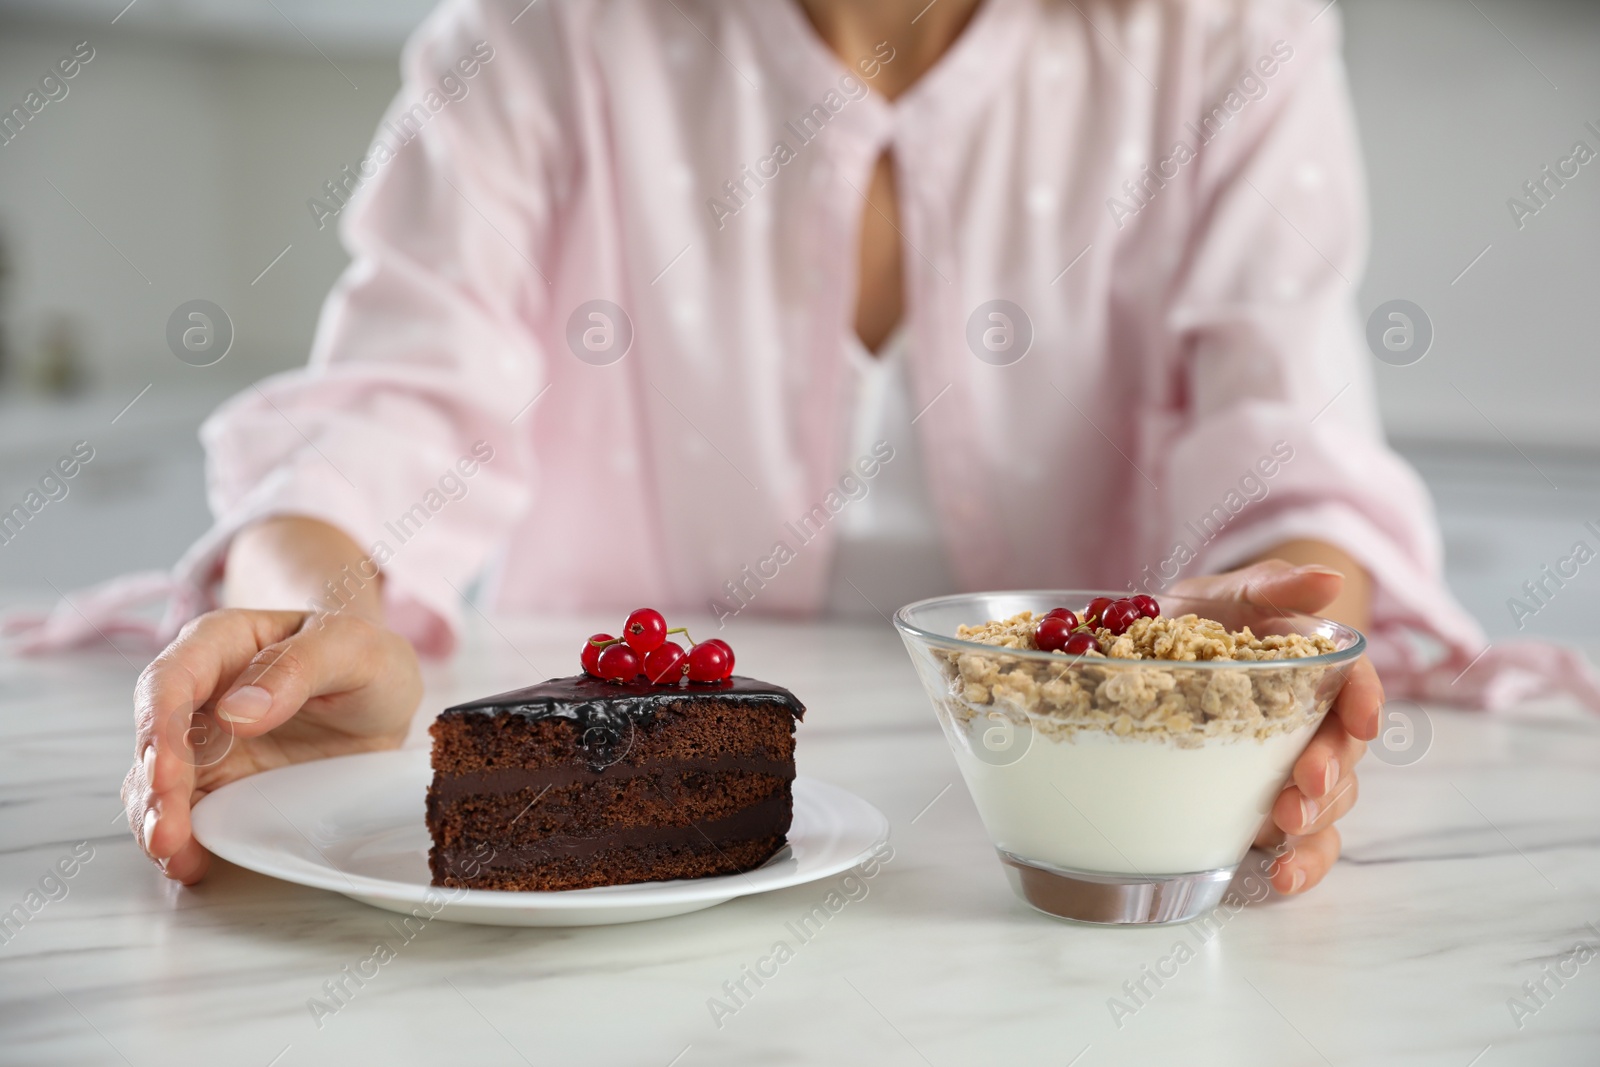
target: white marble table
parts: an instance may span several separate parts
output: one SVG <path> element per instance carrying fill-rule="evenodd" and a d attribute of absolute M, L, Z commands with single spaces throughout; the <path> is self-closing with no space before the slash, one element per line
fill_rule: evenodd
<path fill-rule="evenodd" d="M 1101 930 L 1043 918 L 1012 897 L 897 638 L 886 628 L 738 623 L 729 627 L 743 671 L 793 687 L 810 706 L 800 737 L 800 771 L 857 790 L 890 817 L 895 858 L 848 904 L 730 1016 L 715 1020 L 709 1006 L 838 880 L 732 902 L 694 915 L 634 925 L 550 931 L 431 923 L 318 1028 L 307 1001 L 391 934 L 387 914 L 332 894 L 278 882 L 222 863 L 193 890 L 167 884 L 136 850 L 119 813 L 118 787 L 131 750 L 129 690 L 141 657 L 105 651 L 44 661 L 0 661 L 0 910 L 19 903 L 61 859 L 93 851 L 60 892 L 0 945 L 0 1062 L 31 1064 L 632 1064 L 659 1067 L 758 1063 L 987 1064 L 1419 1064 L 1446 1067 L 1600 1063 L 1600 959 L 1570 957 L 1580 942 L 1600 953 L 1600 721 L 1558 706 L 1501 717 L 1434 711 L 1432 750 L 1411 767 L 1363 763 L 1363 799 L 1345 825 L 1346 857 L 1310 896 L 1247 906 L 1207 939 L 1194 927 Z M 576 644 L 599 619 L 537 624 L 478 620 L 462 656 L 432 670 L 424 715 L 455 699 L 506 689 L 566 670 Z M 1194 954 L 1117 1025 L 1109 1001 L 1169 957 L 1181 941 Z M 1507 1001 L 1520 995 L 1530 1010 L 1516 1020 Z M 1544 981 L 1539 1003 L 1522 987 Z"/>

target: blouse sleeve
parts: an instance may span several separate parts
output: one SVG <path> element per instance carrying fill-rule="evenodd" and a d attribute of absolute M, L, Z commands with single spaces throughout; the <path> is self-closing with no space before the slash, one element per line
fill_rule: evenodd
<path fill-rule="evenodd" d="M 322 223 L 334 212 L 353 260 L 325 302 L 309 367 L 267 379 L 224 404 L 201 428 L 215 525 L 180 563 L 180 577 L 204 586 L 214 581 L 229 540 L 242 526 L 266 516 L 294 514 L 323 520 L 350 535 L 382 570 L 390 622 L 427 653 L 452 648 L 462 593 L 528 505 L 529 458 L 516 432 L 518 418 L 545 385 L 545 360 L 529 329 L 548 302 L 546 247 L 563 153 L 560 115 L 561 57 L 544 10 L 534 9 L 513 29 L 503 5 L 462 2 L 444 5 L 411 40 L 403 56 L 403 83 L 365 158 L 335 179 L 307 209 Z"/>
<path fill-rule="evenodd" d="M 1375 581 L 1371 654 L 1393 689 L 1416 680 L 1426 663 L 1416 636 L 1445 651 L 1447 662 L 1463 665 L 1483 649 L 1486 638 L 1442 583 L 1442 542 L 1430 499 L 1417 474 L 1384 443 L 1378 423 L 1368 354 L 1356 326 L 1355 296 L 1365 252 L 1366 219 L 1359 151 L 1338 49 L 1337 12 L 1328 11 L 1313 25 L 1256 33 L 1249 52 L 1224 65 L 1209 99 L 1232 117 L 1192 162 L 1194 225 L 1164 322 L 1186 416 L 1160 478 L 1165 528 L 1175 543 L 1200 544 L 1194 567 L 1226 570 L 1291 539 L 1312 539 L 1334 544 L 1362 563 Z M 1254 70 L 1256 81 L 1238 85 L 1241 70 Z M 1310 6 L 1282 4 L 1302 15 Z"/>

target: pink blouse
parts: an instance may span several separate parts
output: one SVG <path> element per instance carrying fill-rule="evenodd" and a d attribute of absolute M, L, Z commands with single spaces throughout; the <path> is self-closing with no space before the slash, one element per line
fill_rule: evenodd
<path fill-rule="evenodd" d="M 1359 155 L 1339 51 L 1338 13 L 1319 0 L 987 0 L 939 64 L 892 103 L 872 83 L 897 57 L 888 44 L 845 65 L 821 42 L 793 0 L 450 0 L 431 16 L 404 51 L 404 84 L 366 158 L 309 209 L 338 223 L 355 260 L 326 302 L 309 367 L 270 378 L 227 403 L 202 427 L 216 527 L 178 564 L 167 629 L 204 606 L 228 539 L 245 523 L 277 512 L 315 516 L 346 530 L 382 564 L 393 622 L 426 652 L 449 650 L 467 586 L 485 567 L 494 608 L 527 612 L 651 604 L 715 612 L 814 613 L 828 589 L 833 521 L 886 460 L 849 454 L 847 337 L 854 319 L 858 236 L 874 161 L 892 152 L 902 234 L 915 428 L 950 569 L 965 589 L 1070 586 L 1161 590 L 1176 576 L 1228 568 L 1290 538 L 1330 541 L 1364 563 L 1377 583 L 1372 651 L 1392 693 L 1498 704 L 1554 683 L 1600 693 L 1575 654 L 1526 642 L 1493 648 L 1442 585 L 1440 534 L 1423 484 L 1381 439 L 1366 351 L 1353 312 L 1367 232 Z M 59 610 L 51 632 L 62 639 L 77 623 Z"/>

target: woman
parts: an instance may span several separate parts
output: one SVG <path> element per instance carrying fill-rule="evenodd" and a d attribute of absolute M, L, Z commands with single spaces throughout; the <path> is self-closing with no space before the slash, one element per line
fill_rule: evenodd
<path fill-rule="evenodd" d="M 190 803 L 226 780 L 287 762 L 398 744 L 420 697 L 416 655 L 452 647 L 464 587 L 487 565 L 494 606 L 515 612 L 669 604 L 717 614 L 879 611 L 948 588 L 1083 586 L 1196 591 L 1327 614 L 1367 630 L 1389 681 L 1413 693 L 1479 654 L 1483 638 L 1440 585 L 1438 537 L 1423 487 L 1379 439 L 1366 362 L 1349 315 L 1365 232 L 1357 154 L 1337 49 L 1337 13 L 1301 0 L 937 0 L 608 3 L 451 0 L 418 33 L 404 55 L 405 83 L 370 152 L 309 206 L 319 223 L 336 214 L 355 260 L 326 304 L 310 368 L 245 391 L 205 425 L 216 528 L 179 564 L 180 618 L 221 579 L 220 608 L 190 622 L 140 679 L 138 756 L 124 788 L 134 832 L 170 879 L 194 883 L 209 859 L 189 830 Z M 1315 886 L 1335 860 L 1365 741 L 1376 735 L 1382 691 L 1364 661 L 1293 773 L 1257 843 L 1290 845 L 1273 870 L 1281 892 Z M 216 699 L 238 739 L 223 762 L 195 770 L 180 739 L 190 711 Z M 1431 674 L 1405 650 L 1418 630 L 1449 650 Z"/>

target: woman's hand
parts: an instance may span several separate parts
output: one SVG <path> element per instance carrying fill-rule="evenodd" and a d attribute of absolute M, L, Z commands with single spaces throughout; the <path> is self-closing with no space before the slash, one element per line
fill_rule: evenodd
<path fill-rule="evenodd" d="M 1319 883 L 1340 855 L 1340 836 L 1333 824 L 1350 810 L 1358 795 L 1354 769 L 1377 732 L 1384 693 L 1372 664 L 1364 657 L 1354 665 L 1333 708 L 1293 768 L 1291 780 L 1278 797 L 1254 844 L 1276 854 L 1268 873 L 1274 887 L 1282 893 L 1299 893 Z M 1317 614 L 1338 598 L 1345 582 L 1340 572 L 1320 566 L 1295 567 L 1281 560 L 1268 560 L 1224 575 L 1187 580 L 1172 587 L 1175 595 L 1244 602 L 1270 609 Z"/>
<path fill-rule="evenodd" d="M 136 690 L 136 760 L 124 781 L 122 795 L 136 839 L 169 878 L 191 885 L 204 875 L 211 857 L 191 834 L 190 810 L 201 797 L 225 783 L 272 767 L 348 753 L 397 747 L 404 738 L 423 691 L 417 657 L 407 640 L 354 614 L 231 609 L 212 612 L 191 622 L 141 675 Z"/>

